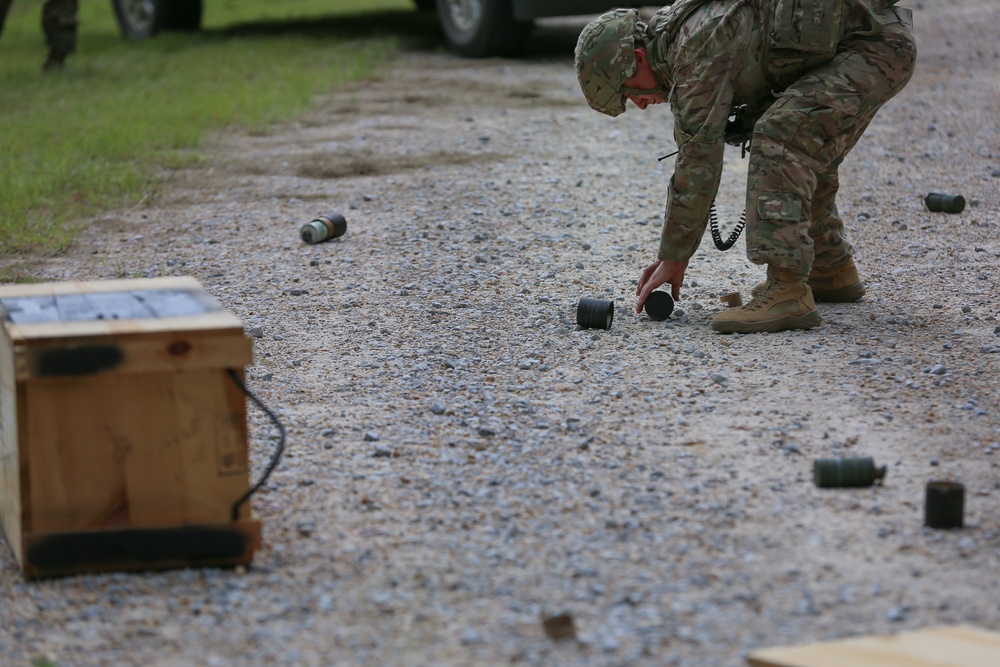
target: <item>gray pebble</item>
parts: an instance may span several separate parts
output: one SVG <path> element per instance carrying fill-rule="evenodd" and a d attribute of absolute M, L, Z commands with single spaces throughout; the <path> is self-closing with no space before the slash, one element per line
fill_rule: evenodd
<path fill-rule="evenodd" d="M 380 440 L 380 435 L 376 432 L 370 431 L 366 431 L 363 436 L 363 440 L 367 442 L 375 442 Z"/>
<path fill-rule="evenodd" d="M 886 619 L 891 622 L 903 622 L 906 618 L 907 614 L 905 609 L 901 607 L 892 607 L 886 614 Z"/>
<path fill-rule="evenodd" d="M 447 406 L 439 401 L 433 401 L 430 405 L 429 409 L 433 414 L 438 415 L 443 415 L 447 410 Z"/>
<path fill-rule="evenodd" d="M 247 332 L 247 336 L 254 338 L 262 338 L 264 334 L 261 326 L 255 326 L 250 328 Z"/>

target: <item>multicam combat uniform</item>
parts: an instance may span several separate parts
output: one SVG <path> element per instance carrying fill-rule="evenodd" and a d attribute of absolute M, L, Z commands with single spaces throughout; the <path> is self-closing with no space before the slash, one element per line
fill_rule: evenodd
<path fill-rule="evenodd" d="M 49 49 L 49 62 L 62 62 L 67 56 L 75 51 L 77 29 L 78 23 L 78 0 L 46 0 L 42 9 L 42 26 Z M 12 0 L 0 0 L 0 33 L 1 31 Z"/>
<path fill-rule="evenodd" d="M 657 13 L 634 37 L 644 42 L 651 69 L 668 81 L 678 155 L 669 193 L 658 256 L 662 260 L 685 261 L 694 254 L 702 238 L 721 177 L 726 121 L 739 106 L 757 107 L 760 116 L 753 127 L 747 195 L 747 258 L 807 277 L 814 265 L 830 270 L 851 263 L 851 253 L 834 200 L 838 189 L 838 168 L 880 108 L 906 84 L 913 72 L 916 50 L 907 11 L 885 6 L 895 0 L 807 0 L 829 13 L 839 9 L 843 13 L 828 56 L 810 62 L 806 57 L 781 61 L 788 51 L 766 53 L 765 35 L 768 10 L 781 0 L 681 0 Z M 806 31 L 810 26 L 796 23 L 793 16 L 793 30 Z M 686 18 L 677 19 L 680 10 L 685 10 Z"/>

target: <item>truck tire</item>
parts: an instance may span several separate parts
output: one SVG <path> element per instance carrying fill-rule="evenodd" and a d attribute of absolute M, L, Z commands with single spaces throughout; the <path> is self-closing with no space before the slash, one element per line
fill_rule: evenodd
<path fill-rule="evenodd" d="M 471 57 L 507 56 L 517 54 L 524 45 L 531 29 L 531 22 L 516 21 L 513 16 L 511 0 L 436 0 L 438 14 L 449 48 L 460 56 Z"/>
<path fill-rule="evenodd" d="M 190 31 L 199 29 L 202 15 L 202 0 L 111 0 L 121 34 L 128 39 L 139 40 L 146 39 L 164 30 Z"/>

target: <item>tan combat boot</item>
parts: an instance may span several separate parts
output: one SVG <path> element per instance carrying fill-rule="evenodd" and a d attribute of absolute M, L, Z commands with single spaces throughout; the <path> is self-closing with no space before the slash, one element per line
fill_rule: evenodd
<path fill-rule="evenodd" d="M 784 270 L 769 267 L 767 280 L 762 290 L 746 305 L 726 310 L 715 317 L 712 322 L 712 329 L 725 333 L 743 333 L 774 332 L 792 329 L 809 329 L 820 324 L 821 320 L 806 277 L 796 275 Z"/>
<path fill-rule="evenodd" d="M 859 275 L 855 263 L 851 262 L 845 266 L 838 269 L 826 269 L 819 267 L 814 267 L 810 274 L 808 282 L 813 294 L 814 300 L 822 302 L 857 302 L 866 292 L 866 288 Z M 756 297 L 764 288 L 767 281 L 763 281 L 751 288 L 751 295 Z"/>

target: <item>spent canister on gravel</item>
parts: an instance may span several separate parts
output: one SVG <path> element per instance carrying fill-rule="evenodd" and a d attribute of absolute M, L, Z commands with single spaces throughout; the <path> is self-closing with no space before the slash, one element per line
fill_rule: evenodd
<path fill-rule="evenodd" d="M 303 226 L 300 230 L 300 236 L 302 241 L 308 244 L 314 244 L 340 237 L 346 233 L 347 227 L 347 222 L 343 215 L 336 213 L 330 213 L 332 214 L 320 216 Z"/>
<path fill-rule="evenodd" d="M 925 198 L 925 204 L 929 210 L 933 212 L 960 213 L 964 210 L 966 201 L 963 196 L 938 193 L 929 193 Z"/>
<path fill-rule="evenodd" d="M 612 324 L 614 312 L 614 301 L 586 298 L 581 298 L 578 304 L 577 313 L 577 324 L 585 328 L 610 329 Z"/>
<path fill-rule="evenodd" d="M 649 317 L 655 321 L 661 321 L 667 319 L 673 311 L 674 307 L 674 301 L 669 293 L 662 291 L 653 291 L 647 298 L 644 304 L 644 310 Z"/>
<path fill-rule="evenodd" d="M 939 529 L 962 528 L 963 524 L 965 488 L 961 483 L 947 481 L 931 481 L 926 484 L 925 511 L 925 523 L 927 527 Z"/>
<path fill-rule="evenodd" d="M 814 461 L 813 471 L 814 481 L 817 487 L 826 488 L 849 487 L 862 487 L 869 486 L 884 479 L 887 471 L 887 466 L 876 467 L 873 457 L 843 457 L 839 458 L 819 459 Z"/>

